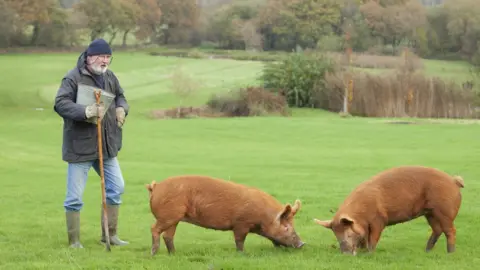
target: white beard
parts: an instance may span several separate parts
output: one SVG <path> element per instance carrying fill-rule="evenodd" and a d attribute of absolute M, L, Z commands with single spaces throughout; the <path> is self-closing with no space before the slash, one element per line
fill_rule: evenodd
<path fill-rule="evenodd" d="M 105 73 L 107 71 L 108 67 L 108 65 L 107 65 L 104 67 L 100 66 L 102 65 L 92 64 L 90 67 L 91 71 L 97 75 L 101 75 Z"/>

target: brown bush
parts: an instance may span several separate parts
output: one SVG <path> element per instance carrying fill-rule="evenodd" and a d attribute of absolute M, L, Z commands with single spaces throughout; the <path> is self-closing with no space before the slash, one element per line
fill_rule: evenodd
<path fill-rule="evenodd" d="M 241 116 L 258 116 L 270 114 L 279 114 L 285 116 L 289 115 L 287 103 L 285 97 L 266 90 L 260 87 L 248 87 L 217 95 L 213 95 L 206 105 L 214 111 L 230 117 Z"/>
<path fill-rule="evenodd" d="M 328 110 L 335 111 L 342 111 L 346 76 L 353 75 L 353 97 L 349 106 L 349 112 L 353 115 L 371 117 L 411 117 L 434 118 L 476 118 L 474 102 L 476 96 L 470 89 L 465 89 L 453 82 L 445 82 L 439 78 L 429 78 L 420 73 L 412 73 L 401 70 L 381 75 L 358 72 L 351 74 L 346 72 L 330 73 L 325 76 L 325 83 L 328 90 Z"/>
<path fill-rule="evenodd" d="M 207 106 L 198 107 L 194 107 L 190 106 L 191 107 L 178 107 L 167 109 L 162 109 L 152 110 L 150 114 L 151 117 L 157 119 L 181 118 L 185 118 L 208 117 L 226 117 L 223 114 L 215 112 Z"/>
<path fill-rule="evenodd" d="M 206 105 L 199 107 L 186 107 L 182 106 L 168 109 L 159 109 L 150 111 L 150 117 L 157 119 L 186 118 L 205 117 L 225 117 L 252 116 L 273 115 L 277 114 L 285 116 L 289 116 L 288 105 L 284 96 L 273 93 L 259 87 L 247 87 L 249 88 L 235 90 L 219 95 L 215 95 L 208 101 Z"/>

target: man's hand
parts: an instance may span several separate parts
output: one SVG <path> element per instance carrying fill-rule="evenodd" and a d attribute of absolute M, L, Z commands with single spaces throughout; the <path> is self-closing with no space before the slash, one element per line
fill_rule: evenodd
<path fill-rule="evenodd" d="M 87 106 L 85 111 L 85 115 L 87 119 L 94 117 L 103 116 L 105 109 L 103 104 L 97 105 L 99 104 L 92 104 L 88 106 Z"/>
<path fill-rule="evenodd" d="M 120 129 L 123 125 L 125 121 L 125 111 L 123 107 L 117 107 L 116 110 L 117 124 Z"/>

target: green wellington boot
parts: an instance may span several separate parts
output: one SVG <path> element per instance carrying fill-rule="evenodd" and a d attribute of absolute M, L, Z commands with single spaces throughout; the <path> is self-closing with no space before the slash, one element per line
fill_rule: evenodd
<path fill-rule="evenodd" d="M 117 226 L 118 218 L 119 206 L 117 205 L 108 205 L 107 203 L 107 209 L 108 227 L 109 231 L 110 243 L 112 245 L 123 246 L 129 244 L 127 241 L 124 241 L 120 239 L 117 235 Z M 103 218 L 103 209 L 102 207 L 101 216 L 101 221 L 102 235 L 101 242 L 105 243 L 105 235 Z"/>
<path fill-rule="evenodd" d="M 82 244 L 80 242 L 80 212 L 73 212 L 67 211 L 66 214 L 66 221 L 68 238 L 69 246 L 72 248 L 83 248 Z"/>

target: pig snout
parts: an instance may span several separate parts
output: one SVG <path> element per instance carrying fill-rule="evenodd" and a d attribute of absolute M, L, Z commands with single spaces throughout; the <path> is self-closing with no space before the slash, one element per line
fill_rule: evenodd
<path fill-rule="evenodd" d="M 340 249 L 343 254 L 347 254 L 355 256 L 357 255 L 355 246 L 350 243 L 349 243 L 346 241 L 340 241 Z"/>
<path fill-rule="evenodd" d="M 305 242 L 304 242 L 300 240 L 301 241 L 298 241 L 296 245 L 293 247 L 297 248 L 300 248 L 304 246 L 305 244 Z"/>
<path fill-rule="evenodd" d="M 275 237 L 271 238 L 276 245 L 279 246 L 295 248 L 302 248 L 305 244 L 296 233 L 292 233 L 294 234 L 284 235 L 279 237 Z"/>
<path fill-rule="evenodd" d="M 294 237 L 293 235 L 294 243 L 294 248 L 301 248 L 305 245 L 305 241 L 304 243 L 296 232 L 294 232 Z"/>
<path fill-rule="evenodd" d="M 305 244 L 295 232 L 291 239 L 292 241 L 291 240 L 291 244 L 290 246 L 294 248 L 302 248 Z"/>

